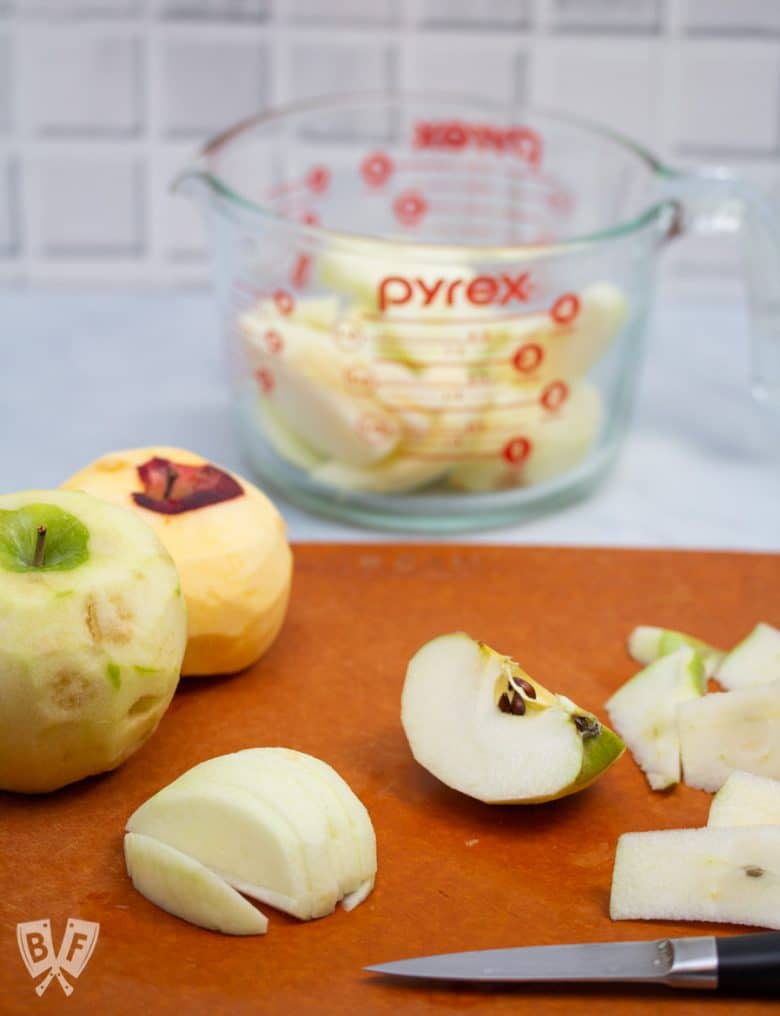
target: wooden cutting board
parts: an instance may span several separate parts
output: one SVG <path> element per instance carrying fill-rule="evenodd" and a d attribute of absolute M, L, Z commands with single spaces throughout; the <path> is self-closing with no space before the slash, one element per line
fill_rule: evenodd
<path fill-rule="evenodd" d="M 600 714 L 609 694 L 637 669 L 624 651 L 625 636 L 637 622 L 676 627 L 729 647 L 761 619 L 780 625 L 780 556 L 742 554 L 498 547 L 308 545 L 295 547 L 296 569 L 290 614 L 276 646 L 257 667 L 238 676 L 184 682 L 154 738 L 118 771 L 42 798 L 0 794 L 0 1011 L 5 1014 L 58 1011 L 100 1013 L 372 1013 L 444 1011 L 562 1013 L 602 1011 L 639 1014 L 664 1006 L 680 1013 L 701 1013 L 705 996 L 645 988 L 435 988 L 385 981 L 361 972 L 363 965 L 426 953 L 521 945 L 734 932 L 734 928 L 665 922 L 610 922 L 608 900 L 615 843 L 621 831 L 702 825 L 711 796 L 684 787 L 653 794 L 628 754 L 593 788 L 569 799 L 533 807 L 488 807 L 451 791 L 413 763 L 399 721 L 399 698 L 407 660 L 424 641 L 447 630 L 464 629 L 517 658 L 537 679 Z M 305 924 L 274 912 L 266 937 L 231 938 L 192 927 L 152 906 L 131 888 L 122 859 L 122 825 L 137 805 L 192 764 L 215 755 L 255 745 L 282 745 L 312 753 L 331 763 L 349 782 L 371 812 L 378 838 L 379 868 L 376 890 L 359 909 Z M 40 1000 L 17 950 L 15 924 L 50 917 L 57 947 L 69 916 L 100 923 L 98 944 L 69 1001 L 55 980 Z M 708 1004 L 728 1014 L 769 1012 L 769 1003 L 707 997 Z"/>

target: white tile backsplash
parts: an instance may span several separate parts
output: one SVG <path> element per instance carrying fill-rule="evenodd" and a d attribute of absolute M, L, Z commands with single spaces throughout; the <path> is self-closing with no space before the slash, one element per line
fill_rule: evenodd
<path fill-rule="evenodd" d="M 38 202 L 41 212 L 40 253 L 53 258 L 85 257 L 136 258 L 143 252 L 144 216 L 141 164 L 139 160 L 114 156 L 99 159 L 85 155 L 63 155 L 59 156 L 47 155 L 33 168 L 34 199 Z"/>
<path fill-rule="evenodd" d="M 137 37 L 117 34 L 115 29 L 84 32 L 72 25 L 38 31 L 25 37 L 21 46 L 23 100 L 27 105 L 27 122 L 33 131 L 42 135 L 79 136 L 102 135 L 122 137 L 136 134 L 141 128 L 142 78 L 142 45 Z"/>
<path fill-rule="evenodd" d="M 0 277 L 77 281 L 177 282 L 207 278 L 203 227 L 191 202 L 169 194 L 169 182 L 201 139 L 256 111 L 293 100 L 363 90 L 429 89 L 475 96 L 504 104 L 523 102 L 565 110 L 602 122 L 644 142 L 671 164 L 722 162 L 764 186 L 780 211 L 780 0 L 152 0 L 0 0 Z M 667 258 L 674 271 L 733 271 L 735 246 L 707 240 L 680 240 Z M 354 137 L 392 140 L 394 124 L 353 119 L 335 123 L 334 154 Z M 323 139 L 309 128 L 314 147 Z"/>
<path fill-rule="evenodd" d="M 723 45 L 706 41 L 685 43 L 682 50 L 679 101 L 679 117 L 675 138 L 682 152 L 712 154 L 722 153 L 780 154 L 780 118 L 778 114 L 777 94 L 780 89 L 780 47 L 776 43 L 756 44 L 739 40 L 729 43 L 728 59 L 724 59 Z"/>
<path fill-rule="evenodd" d="M 164 130 L 169 137 L 203 137 L 255 112 L 268 103 L 267 89 L 269 54 L 267 48 L 253 39 L 217 40 L 203 36 L 167 39 L 163 49 L 162 89 Z"/>

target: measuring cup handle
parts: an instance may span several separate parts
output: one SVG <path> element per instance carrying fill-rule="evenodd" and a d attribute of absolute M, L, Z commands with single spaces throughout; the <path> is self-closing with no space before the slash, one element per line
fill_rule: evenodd
<path fill-rule="evenodd" d="M 678 213 L 668 234 L 672 236 L 687 232 L 712 234 L 741 232 L 742 238 L 752 342 L 751 369 L 751 389 L 756 401 L 780 410 L 780 216 L 760 190 L 722 170 L 687 173 L 669 171 L 667 177 L 668 194 L 677 204 Z"/>

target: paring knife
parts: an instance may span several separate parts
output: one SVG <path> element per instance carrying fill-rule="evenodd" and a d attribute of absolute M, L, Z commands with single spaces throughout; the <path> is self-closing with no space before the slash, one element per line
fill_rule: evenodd
<path fill-rule="evenodd" d="M 508 948 L 426 956 L 366 967 L 371 972 L 402 977 L 474 982 L 655 983 L 677 988 L 717 989 L 734 993 L 780 993 L 780 933 L 759 933 L 724 937 L 669 938 L 651 941 L 615 942 Z"/>

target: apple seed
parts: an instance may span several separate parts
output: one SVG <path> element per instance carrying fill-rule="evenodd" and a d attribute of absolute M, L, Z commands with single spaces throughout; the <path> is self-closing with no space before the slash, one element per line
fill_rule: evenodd
<path fill-rule="evenodd" d="M 747 876 L 753 878 L 758 878 L 764 875 L 765 873 L 764 869 L 759 866 L 746 866 L 744 870 Z"/>
<path fill-rule="evenodd" d="M 536 699 L 536 691 L 532 684 L 524 678 L 512 676 L 508 679 L 517 692 L 522 691 L 529 699 Z"/>

